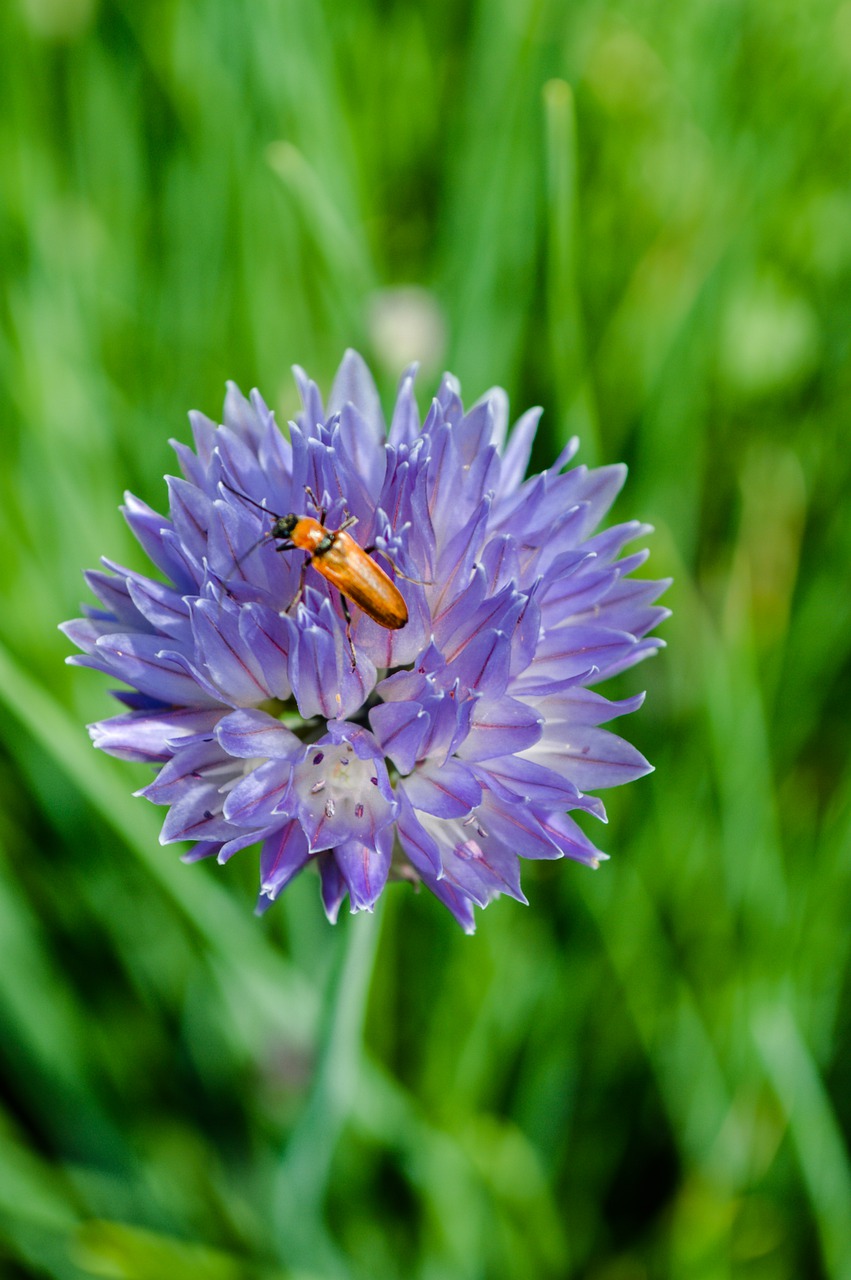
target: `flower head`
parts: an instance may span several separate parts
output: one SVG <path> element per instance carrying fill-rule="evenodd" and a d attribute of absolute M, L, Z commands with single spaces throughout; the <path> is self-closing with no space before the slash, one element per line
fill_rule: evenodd
<path fill-rule="evenodd" d="M 589 792 L 635 779 L 651 767 L 633 746 L 599 726 L 640 706 L 642 695 L 612 703 L 588 687 L 644 658 L 663 643 L 648 634 L 668 612 L 653 603 L 667 583 L 633 579 L 647 552 L 620 553 L 649 527 L 632 521 L 595 533 L 625 479 L 624 466 L 566 469 L 578 447 L 572 440 L 547 472 L 524 480 L 540 410 L 530 410 L 508 431 L 507 396 L 495 388 L 465 413 L 455 380 L 446 375 L 422 425 L 414 398 L 414 369 L 403 375 L 388 434 L 372 377 L 359 355 L 347 352 L 325 408 L 317 387 L 296 369 L 304 409 L 285 437 L 257 391 L 247 400 L 229 384 L 221 427 L 198 413 L 190 415 L 196 449 L 175 443 L 183 478 L 168 477 L 168 519 L 129 495 L 123 513 L 164 580 L 146 577 L 109 561 L 86 577 L 101 605 L 64 629 L 84 654 L 68 660 L 95 668 L 131 687 L 115 694 L 125 711 L 89 727 L 95 745 L 117 757 L 154 764 L 157 777 L 139 793 L 168 808 L 160 840 L 196 842 L 187 859 L 216 856 L 221 863 L 246 846 L 260 843 L 260 904 L 266 907 L 305 866 L 316 864 L 326 913 L 333 922 L 347 894 L 353 911 L 372 908 L 392 873 L 423 882 L 471 932 L 474 909 L 505 893 L 523 901 L 518 860 L 567 856 L 594 867 L 602 855 L 569 814 L 579 809 L 604 819 L 603 803 Z M 401 594 L 409 616 L 403 626 L 384 625 L 337 590 L 318 546 L 312 559 L 275 529 L 275 519 L 289 512 L 334 534 L 345 522 L 352 546 L 330 539 L 347 575 L 373 591 L 370 564 L 381 567 L 380 589 Z"/>

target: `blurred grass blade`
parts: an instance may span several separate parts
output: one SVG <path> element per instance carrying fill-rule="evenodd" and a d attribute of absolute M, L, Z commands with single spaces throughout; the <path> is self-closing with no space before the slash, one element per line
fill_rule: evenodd
<path fill-rule="evenodd" d="M 118 1280 L 251 1280 L 317 1280 L 319 1273 L 307 1271 L 284 1271 L 201 1245 L 115 1222 L 91 1221 L 78 1228 L 72 1243 L 72 1255 L 77 1265 L 88 1275 L 99 1277 L 114 1277 Z"/>
<path fill-rule="evenodd" d="M 551 363 L 565 439 L 574 434 L 582 439 L 582 462 L 591 467 L 600 461 L 599 429 L 586 360 L 586 345 L 578 271 L 578 184 L 577 129 L 574 94 L 566 80 L 547 81 L 543 90 L 546 132 L 547 178 L 547 239 L 548 249 L 546 269 L 548 326 Z"/>
<path fill-rule="evenodd" d="M 281 140 L 269 143 L 266 154 L 269 165 L 290 193 L 314 240 L 316 251 L 326 256 L 330 268 L 344 286 L 345 297 L 365 294 L 376 283 L 367 248 L 357 230 L 343 217 L 332 196 L 306 158 L 292 142 Z"/>
<path fill-rule="evenodd" d="M 823 1078 L 796 1024 L 787 995 L 785 999 L 759 1008 L 753 1017 L 753 1034 L 768 1077 L 787 1118 L 790 1131 L 819 1230 L 827 1274 L 834 1280 L 848 1280 L 851 1275 L 851 1165 L 838 1118 L 827 1092 Z"/>

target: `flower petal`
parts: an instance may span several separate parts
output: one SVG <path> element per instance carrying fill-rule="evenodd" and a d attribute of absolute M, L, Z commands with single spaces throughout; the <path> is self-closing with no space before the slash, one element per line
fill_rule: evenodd
<path fill-rule="evenodd" d="M 236 705 L 248 706 L 266 700 L 272 694 L 264 681 L 262 669 L 240 633 L 238 615 L 209 600 L 195 600 L 191 609 L 192 628 L 199 658 L 205 672 L 218 688 L 227 692 L 228 700 Z"/>
<path fill-rule="evenodd" d="M 163 535 L 173 531 L 169 521 L 128 492 L 125 496 L 125 503 L 121 510 L 131 530 L 152 562 L 167 575 L 179 590 L 189 593 L 197 588 L 197 580 L 188 572 L 185 558 L 175 552 L 173 543 Z"/>
<path fill-rule="evenodd" d="M 386 438 L 386 429 L 379 397 L 371 372 L 361 356 L 352 349 L 347 349 L 336 374 L 328 402 L 327 413 L 329 417 L 341 411 L 346 403 L 351 403 L 358 410 L 365 429 L 369 433 L 361 447 L 376 450 L 383 446 Z"/>
<path fill-rule="evenodd" d="M 128 577 L 127 586 L 130 597 L 137 610 L 151 628 L 183 644 L 190 644 L 192 636 L 189 609 L 185 599 L 172 588 L 164 584 L 135 575 Z"/>
<path fill-rule="evenodd" d="M 163 637 L 141 633 L 133 635 L 126 633 L 103 636 L 98 640 L 91 658 L 74 658 L 77 665 L 86 665 L 106 672 L 162 702 L 177 706 L 213 706 L 215 700 L 188 671 L 180 665 L 180 656 L 163 648 Z"/>
<path fill-rule="evenodd" d="M 303 759 L 295 764 L 293 771 L 293 800 L 312 851 L 325 850 L 351 839 L 374 845 L 378 832 L 390 823 L 395 815 L 396 805 L 384 762 L 380 755 L 358 755 L 365 750 L 363 740 L 354 726 L 340 725 L 340 732 L 350 734 L 336 742 L 329 736 L 307 748 Z M 372 735 L 364 735 L 373 742 Z"/>
<path fill-rule="evenodd" d="M 263 842 L 260 861 L 261 892 L 270 899 L 275 899 L 286 886 L 307 863 L 310 855 L 306 838 L 299 823 L 295 820 L 291 820 Z"/>
<path fill-rule="evenodd" d="M 423 876 L 431 873 L 442 874 L 442 862 L 438 843 L 425 829 L 416 815 L 403 785 L 398 788 L 398 809 L 396 825 L 397 834 L 402 848 L 414 868 Z"/>
<path fill-rule="evenodd" d="M 87 727 L 95 747 L 124 760 L 145 762 L 164 761 L 173 755 L 181 737 L 206 732 L 211 736 L 221 713 L 221 708 L 208 709 L 192 707 L 169 708 L 165 707 L 158 710 L 139 710 L 91 724 Z"/>
<path fill-rule="evenodd" d="M 533 745 L 541 737 L 542 719 L 538 713 L 524 703 L 507 696 L 492 700 L 484 699 L 474 706 L 469 734 L 457 749 L 458 758 L 468 761 L 477 761 L 521 751 Z"/>
<path fill-rule="evenodd" d="M 415 809 L 423 810 L 435 816 L 447 819 L 465 816 L 481 802 L 482 788 L 471 770 L 459 760 L 451 759 L 440 765 L 429 761 L 419 767 L 405 779 L 404 788 L 406 795 Z"/>
<path fill-rule="evenodd" d="M 288 802 L 291 783 L 292 766 L 289 760 L 275 759 L 261 764 L 246 775 L 227 793 L 223 807 L 224 816 L 237 826 L 255 829 L 270 825 L 278 814 L 288 814 Z"/>
<path fill-rule="evenodd" d="M 531 454 L 532 447 L 542 412 L 542 408 L 533 408 L 524 413 L 512 428 L 502 459 L 499 493 L 500 497 L 510 494 L 517 489 L 525 476 Z"/>
<path fill-rule="evenodd" d="M 562 725 L 547 726 L 544 730 L 540 741 L 528 751 L 529 758 L 546 767 L 564 771 L 581 790 L 594 790 L 616 786 L 631 781 L 652 771 L 652 767 L 638 750 L 623 739 L 603 729 L 583 727 L 568 737 Z"/>
<path fill-rule="evenodd" d="M 427 714 L 418 702 L 391 702 L 378 704 L 369 712 L 369 722 L 385 756 L 389 757 L 402 775 L 410 773 L 417 759 L 429 725 Z"/>
<path fill-rule="evenodd" d="M 239 709 L 223 717 L 218 723 L 215 733 L 216 738 L 223 750 L 232 756 L 248 759 L 262 757 L 277 759 L 292 759 L 304 749 L 300 739 L 271 715 L 259 709 Z"/>
<path fill-rule="evenodd" d="M 353 839 L 342 843 L 334 849 L 334 858 L 348 889 L 352 913 L 362 910 L 372 911 L 377 900 L 386 884 L 390 868 L 393 843 L 393 833 L 386 829 L 377 833 L 374 846 Z"/>
<path fill-rule="evenodd" d="M 323 905 L 327 917 L 331 924 L 336 923 L 341 905 L 347 891 L 347 885 L 333 855 L 329 853 L 320 853 L 317 860 L 321 879 L 321 894 Z"/>
<path fill-rule="evenodd" d="M 240 611 L 239 624 L 240 634 L 244 643 L 254 656 L 262 674 L 262 682 L 269 690 L 271 696 L 283 702 L 288 700 L 292 692 L 289 680 L 289 647 L 291 643 L 291 634 L 284 619 L 278 613 L 262 604 L 250 602 Z"/>
<path fill-rule="evenodd" d="M 476 768 L 477 776 L 497 795 L 503 794 L 512 801 L 525 801 L 542 807 L 563 809 L 576 806 L 581 800 L 581 795 L 573 779 L 522 756 L 507 755 L 502 757 L 488 760 Z"/>
<path fill-rule="evenodd" d="M 474 900 L 458 886 L 447 878 L 439 879 L 423 873 L 421 877 L 426 887 L 446 906 L 466 933 L 471 936 L 475 931 Z"/>

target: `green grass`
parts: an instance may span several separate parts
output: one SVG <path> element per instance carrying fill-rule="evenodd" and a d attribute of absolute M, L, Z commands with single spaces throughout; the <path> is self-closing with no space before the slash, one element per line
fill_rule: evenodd
<path fill-rule="evenodd" d="M 851 451 L 851 195 L 849 191 L 851 12 L 847 3 L 483 0 L 478 4 L 269 0 L 13 0 L 0 12 L 0 263 L 0 540 L 0 1274 L 7 1277 L 227 1280 L 526 1280 L 786 1280 L 851 1277 L 851 987 L 848 982 L 851 798 L 847 721 L 851 682 Z M 374 325 L 376 291 L 404 284 L 424 287 L 444 320 L 445 350 L 425 355 L 420 405 L 444 365 L 459 375 L 468 401 L 499 382 L 518 411 L 537 401 L 546 411 L 534 463 L 545 466 L 572 430 L 582 434 L 586 461 L 629 461 L 630 479 L 615 515 L 653 521 L 652 572 L 675 576 L 665 654 L 617 680 L 617 692 L 650 692 L 629 732 L 658 772 L 611 798 L 604 869 L 529 863 L 524 881 L 531 907 L 498 901 L 468 940 L 430 897 L 393 885 L 378 916 L 325 924 L 314 882 L 305 875 L 261 921 L 253 917 L 256 856 L 189 868 L 157 843 L 158 811 L 131 797 L 145 773 L 92 753 L 82 725 L 109 712 L 106 680 L 62 665 L 67 647 L 55 624 L 78 613 L 83 569 L 103 554 L 143 567 L 116 509 L 125 487 L 161 508 L 172 435 L 187 439 L 186 409 L 219 413 L 225 378 L 260 387 L 285 420 L 296 402 L 288 366 L 300 362 L 326 387 L 346 345 L 368 355 L 388 403 L 400 368 Z"/>

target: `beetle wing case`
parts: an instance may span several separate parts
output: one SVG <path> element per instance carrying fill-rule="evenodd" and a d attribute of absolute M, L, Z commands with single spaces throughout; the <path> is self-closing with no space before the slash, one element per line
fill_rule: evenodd
<path fill-rule="evenodd" d="M 395 630 L 405 626 L 409 619 L 406 604 L 396 585 L 370 555 L 345 532 L 339 532 L 328 550 L 313 556 L 313 566 L 346 596 L 353 601 L 378 624 L 388 629 Z"/>

